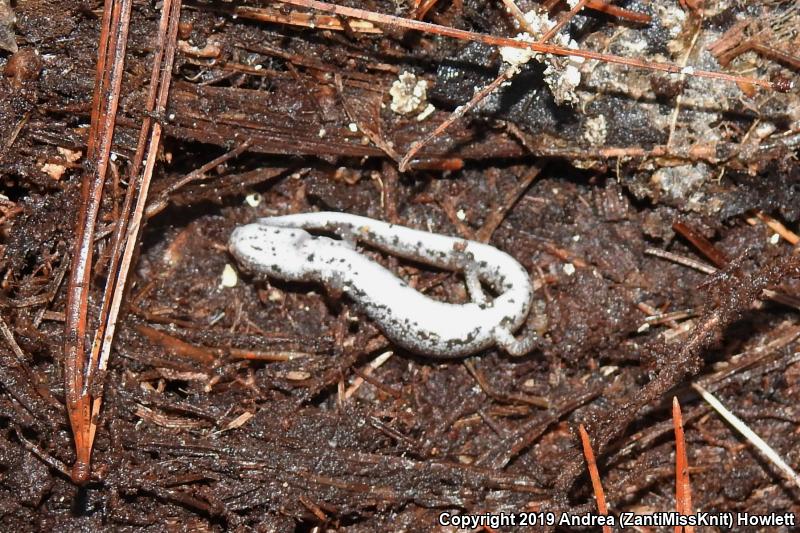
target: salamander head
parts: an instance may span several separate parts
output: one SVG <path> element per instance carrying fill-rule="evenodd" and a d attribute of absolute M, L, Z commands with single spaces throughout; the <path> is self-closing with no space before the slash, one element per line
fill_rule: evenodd
<path fill-rule="evenodd" d="M 244 266 L 250 270 L 288 281 L 298 281 L 306 278 L 310 266 L 307 260 L 309 253 L 305 248 L 305 244 L 313 238 L 310 234 L 301 229 L 270 226 L 258 223 L 253 223 L 236 228 L 229 239 L 229 249 L 233 256 Z"/>

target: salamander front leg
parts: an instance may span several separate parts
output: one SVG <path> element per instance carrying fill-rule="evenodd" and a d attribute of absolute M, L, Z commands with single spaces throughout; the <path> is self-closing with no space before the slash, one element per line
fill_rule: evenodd
<path fill-rule="evenodd" d="M 515 338 L 513 334 L 506 328 L 499 326 L 493 332 L 495 343 L 510 355 L 515 356 L 520 356 L 525 355 L 532 351 L 539 339 L 535 332 L 531 331 L 525 336 L 519 339 Z"/>

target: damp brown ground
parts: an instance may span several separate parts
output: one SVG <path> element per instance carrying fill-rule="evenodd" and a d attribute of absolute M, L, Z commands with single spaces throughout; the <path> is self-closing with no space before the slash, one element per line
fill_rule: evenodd
<path fill-rule="evenodd" d="M 583 423 L 592 438 L 611 513 L 669 511 L 675 509 L 675 447 L 670 414 L 673 396 L 683 405 L 694 508 L 705 511 L 798 512 L 799 490 L 699 398 L 690 384 L 701 383 L 759 434 L 792 466 L 800 464 L 797 264 L 792 233 L 800 216 L 798 89 L 779 93 L 736 84 L 588 62 L 572 104 L 556 101 L 541 63 L 531 62 L 515 79 L 419 152 L 408 172 L 397 172 L 397 159 L 498 74 L 502 61 L 492 48 L 437 36 L 334 20 L 326 31 L 296 8 L 251 3 L 261 18 L 233 13 L 229 3 L 191 2 L 184 4 L 168 111 L 159 119 L 166 130 L 150 196 L 150 204 L 109 365 L 90 482 L 79 489 L 60 468 L 76 460 L 65 404 L 63 355 L 65 295 L 83 175 L 102 4 L 40 1 L 0 7 L 0 102 L 0 317 L 0 528 L 4 531 L 147 530 L 394 531 L 450 530 L 436 525 L 440 513 L 594 512 L 596 506 L 576 430 Z M 226 265 L 237 266 L 225 247 L 232 229 L 257 217 L 316 210 L 344 211 L 489 243 L 512 254 L 530 273 L 536 288 L 533 309 L 521 333 L 537 332 L 541 340 L 528 356 L 514 358 L 492 349 L 469 359 L 441 361 L 398 350 L 348 299 L 313 284 L 282 283 L 237 270 L 235 287 L 221 282 Z M 580 48 L 789 82 L 797 79 L 797 7 L 790 3 L 707 2 L 701 15 L 695 2 L 656 0 L 615 3 L 652 19 L 646 24 L 586 9 L 566 26 Z M 141 121 L 159 12 L 149 2 L 134 4 L 112 162 L 96 233 L 89 322 L 96 321 L 111 241 Z M 498 2 L 434 2 L 425 21 L 511 37 L 519 31 Z M 462 277 L 375 254 L 375 258 L 430 296 L 456 303 L 467 299 Z M 406 71 L 425 81 L 433 113 L 400 115 L 391 109 L 390 86 Z M 182 186 L 183 177 L 246 141 L 247 150 Z M 415 5 L 369 1 L 357 7 L 413 18 Z M 552 14 L 565 13 L 564 5 L 548 2 Z"/>

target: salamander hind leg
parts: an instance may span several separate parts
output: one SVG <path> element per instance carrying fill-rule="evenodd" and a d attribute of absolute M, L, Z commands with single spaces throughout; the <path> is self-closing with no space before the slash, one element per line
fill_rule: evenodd
<path fill-rule="evenodd" d="M 487 300 L 480 281 L 477 267 L 471 265 L 467 265 L 464 270 L 466 285 L 471 301 L 477 304 L 485 304 Z"/>
<path fill-rule="evenodd" d="M 519 339 L 515 338 L 511 331 L 504 327 L 499 326 L 493 330 L 493 336 L 497 345 L 510 355 L 515 356 L 521 356 L 530 353 L 538 343 L 539 338 L 533 331 Z"/>

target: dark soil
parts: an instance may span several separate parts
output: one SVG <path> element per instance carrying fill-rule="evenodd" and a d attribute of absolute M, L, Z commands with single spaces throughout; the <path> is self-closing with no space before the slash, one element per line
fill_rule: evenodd
<path fill-rule="evenodd" d="M 616 2 L 653 17 L 648 26 L 587 10 L 567 26 L 581 48 L 796 83 L 785 95 L 709 79 L 673 76 L 594 62 L 584 67 L 575 105 L 558 104 L 536 63 L 422 150 L 410 171 L 400 174 L 391 152 L 401 155 L 499 73 L 498 52 L 443 37 L 389 28 L 378 34 L 316 29 L 231 16 L 231 3 L 191 2 L 184 5 L 163 144 L 150 195 L 152 208 L 143 230 L 107 375 L 90 483 L 78 488 L 59 467 L 75 462 L 74 445 L 65 407 L 63 352 L 66 282 L 79 210 L 102 4 L 40 0 L 10 5 L 16 20 L 0 15 L 0 225 L 0 531 L 94 530 L 433 531 L 440 513 L 594 512 L 596 506 L 576 429 L 582 423 L 591 435 L 611 514 L 675 510 L 675 447 L 671 415 L 673 396 L 682 403 L 695 510 L 800 513 L 800 490 L 693 392 L 691 383 L 702 383 L 792 465 L 800 466 L 800 323 L 797 249 L 764 222 L 781 221 L 790 240 L 800 218 L 800 165 L 795 151 L 800 129 L 797 66 L 751 51 L 722 66 L 708 49 L 740 20 L 753 21 L 749 32 L 791 55 L 800 43 L 780 28 L 800 24 L 796 10 L 783 4 L 710 1 L 703 19 L 670 0 Z M 225 248 L 232 229 L 262 216 L 317 210 L 345 211 L 450 235 L 485 240 L 514 256 L 530 273 L 537 290 L 525 331 L 540 334 L 538 347 L 519 359 L 492 349 L 466 360 L 438 360 L 397 350 L 348 299 L 313 284 L 283 283 L 239 271 L 235 287 L 220 283 L 226 265 L 237 266 Z M 98 222 L 89 324 L 96 324 L 112 236 L 143 114 L 159 12 L 149 2 L 134 4 L 114 148 L 115 157 Z M 470 1 L 436 3 L 425 21 L 511 37 L 517 32 L 499 2 Z M 456 302 L 468 298 L 461 278 L 375 253 L 380 261 L 435 298 Z M 422 120 L 392 112 L 388 90 L 402 71 L 426 80 L 434 114 Z M 182 177 L 246 140 L 250 148 L 193 183 L 174 189 Z M 412 15 L 410 4 L 372 1 L 346 3 L 381 13 Z M 653 254 L 652 248 L 718 268 L 711 274 Z M 369 364 L 388 350 L 394 354 L 376 369 Z M 703 236 L 710 244 L 692 244 L 687 232 Z M 15 35 L 16 53 L 2 35 Z"/>

